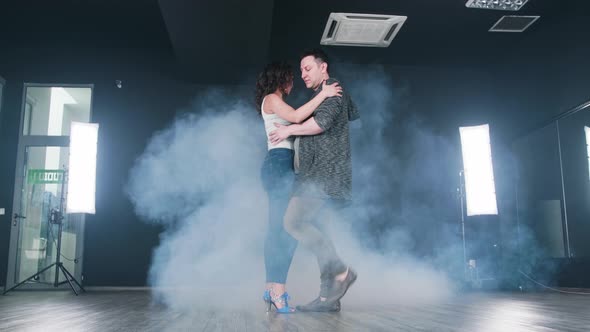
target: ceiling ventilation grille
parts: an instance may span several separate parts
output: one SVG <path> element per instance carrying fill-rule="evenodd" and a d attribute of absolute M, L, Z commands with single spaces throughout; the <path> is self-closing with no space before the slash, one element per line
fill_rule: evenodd
<path fill-rule="evenodd" d="M 541 16 L 520 16 L 508 15 L 502 17 L 490 28 L 489 32 L 523 32 L 537 20 Z"/>
<path fill-rule="evenodd" d="M 365 14 L 343 13 L 331 13 L 329 17 L 320 44 L 325 45 L 354 46 L 369 47 L 388 47 L 401 28 L 407 18 L 406 16 L 384 15 Z"/>

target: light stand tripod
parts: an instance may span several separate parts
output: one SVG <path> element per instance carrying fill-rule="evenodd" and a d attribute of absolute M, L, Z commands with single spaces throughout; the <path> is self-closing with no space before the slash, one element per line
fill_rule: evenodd
<path fill-rule="evenodd" d="M 462 169 L 459 173 L 459 186 L 457 189 L 458 198 L 460 203 L 461 230 L 462 240 L 463 258 L 464 276 L 467 281 L 467 259 L 466 246 L 465 227 L 464 204 L 464 172 Z"/>
<path fill-rule="evenodd" d="M 472 287 L 477 288 L 481 287 L 481 282 L 477 268 L 475 260 L 467 260 L 467 248 L 466 244 L 465 223 L 465 187 L 464 170 L 459 171 L 459 186 L 457 189 L 457 195 L 459 202 L 461 222 L 461 233 L 462 239 L 463 259 L 464 281 L 472 286 Z"/>
<path fill-rule="evenodd" d="M 46 271 L 55 266 L 55 277 L 53 285 L 56 288 L 67 282 L 74 293 L 78 296 L 78 292 L 73 285 L 72 280 L 79 288 L 79 289 L 85 292 L 85 290 L 70 272 L 66 268 L 61 261 L 61 254 L 62 232 L 64 216 L 63 217 L 64 203 L 65 184 L 67 176 L 67 169 L 64 173 L 64 178 L 62 182 L 59 210 L 51 209 L 49 216 L 49 224 L 53 224 L 58 225 L 57 246 L 57 255 L 56 262 L 44 268 L 35 274 L 27 278 L 16 285 L 4 291 L 3 295 L 15 289 L 31 280 L 35 280 Z M 59 275 L 60 271 L 64 276 L 66 281 L 59 282 Z"/>

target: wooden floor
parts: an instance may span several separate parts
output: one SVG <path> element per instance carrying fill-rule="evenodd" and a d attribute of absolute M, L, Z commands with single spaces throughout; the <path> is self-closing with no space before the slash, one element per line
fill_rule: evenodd
<path fill-rule="evenodd" d="M 202 310 L 189 313 L 172 312 L 160 305 L 154 304 L 148 290 L 122 291 L 90 291 L 77 297 L 69 292 L 16 291 L 0 297 L 0 331 L 590 331 L 590 296 L 553 293 L 473 293 L 461 294 L 442 304 L 417 306 L 396 306 L 356 307 L 348 303 L 340 313 L 299 313 L 288 315 L 266 314 L 261 300 L 260 307 L 240 311 Z"/>

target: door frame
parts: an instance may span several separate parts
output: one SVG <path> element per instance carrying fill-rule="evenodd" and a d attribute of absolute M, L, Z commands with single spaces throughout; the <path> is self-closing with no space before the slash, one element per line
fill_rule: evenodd
<path fill-rule="evenodd" d="M 51 87 L 74 88 L 91 88 L 89 121 L 92 121 L 93 110 L 94 84 L 56 84 L 34 83 L 24 83 L 19 124 L 19 134 L 15 172 L 13 202 L 11 221 L 8 261 L 5 289 L 9 289 L 19 282 L 14 280 L 16 272 L 17 252 L 18 241 L 20 234 L 19 220 L 13 216 L 21 210 L 22 191 L 26 177 L 26 172 L 24 168 L 25 158 L 25 152 L 28 147 L 70 147 L 70 136 L 23 135 L 23 129 L 27 89 L 30 87 Z M 79 282 L 83 284 L 82 271 L 84 259 L 84 251 L 85 215 L 81 215 L 80 239 L 76 241 L 76 253 L 79 253 L 79 259 L 74 271 L 70 271 Z M 21 285 L 20 289 L 42 289 L 53 288 L 53 285 L 38 284 L 33 283 Z M 65 288 L 70 287 L 66 284 L 61 284 Z"/>

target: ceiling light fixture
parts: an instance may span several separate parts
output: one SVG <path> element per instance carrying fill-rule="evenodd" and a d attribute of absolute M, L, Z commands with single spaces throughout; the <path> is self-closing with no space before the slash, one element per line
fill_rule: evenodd
<path fill-rule="evenodd" d="M 486 9 L 499 10 L 514 11 L 518 11 L 526 4 L 528 0 L 468 0 L 465 6 L 469 8 Z"/>

